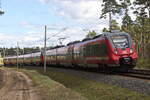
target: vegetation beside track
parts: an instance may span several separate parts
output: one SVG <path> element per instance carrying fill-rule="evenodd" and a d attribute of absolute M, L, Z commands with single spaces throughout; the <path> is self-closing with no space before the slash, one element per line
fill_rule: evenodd
<path fill-rule="evenodd" d="M 0 90 L 3 86 L 3 71 L 1 71 L 2 69 L 2 67 L 0 67 Z"/>
<path fill-rule="evenodd" d="M 136 68 L 143 69 L 150 69 L 150 59 L 146 58 L 145 59 L 143 58 L 139 58 L 137 62 L 137 64 Z"/>
<path fill-rule="evenodd" d="M 142 57 L 141 58 L 140 54 L 137 62 L 137 67 L 136 65 L 137 68 L 146 69 L 150 69 L 150 42 L 148 45 L 147 43 L 145 50 L 146 48 L 145 53 L 144 55 L 146 56 Z"/>
<path fill-rule="evenodd" d="M 52 97 L 50 96 L 58 98 L 55 100 L 61 100 L 66 99 L 70 100 L 74 99 L 79 100 L 84 98 L 82 97 L 84 97 L 90 100 L 149 100 L 150 98 L 150 97 L 143 95 L 133 91 L 115 86 L 106 84 L 100 83 L 82 78 L 78 76 L 67 74 L 68 73 L 59 72 L 51 68 L 48 68 L 46 73 L 43 73 L 43 69 L 38 67 L 26 67 L 23 68 L 19 70 L 24 72 L 31 77 L 36 84 L 40 84 L 40 85 L 42 88 L 44 94 L 46 93 L 49 98 L 50 98 Z M 62 83 L 61 84 L 59 84 L 51 80 L 52 79 L 60 83 Z M 66 87 L 68 88 L 65 88 Z M 73 92 L 74 91 L 76 92 Z M 79 93 L 76 93 L 77 92 Z M 78 95 L 79 94 L 81 95 Z"/>

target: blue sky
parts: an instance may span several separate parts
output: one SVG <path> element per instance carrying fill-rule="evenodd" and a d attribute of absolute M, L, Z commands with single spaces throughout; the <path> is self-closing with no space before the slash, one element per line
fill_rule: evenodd
<path fill-rule="evenodd" d="M 108 19 L 103 20 L 105 19 L 100 20 L 99 18 L 100 14 L 101 4 L 100 0 L 3 0 L 1 1 L 2 5 L 3 10 L 4 8 L 5 14 L 1 16 L 0 17 L 0 40 L 1 38 L 0 46 L 3 47 L 15 47 L 17 42 L 19 42 L 20 47 L 28 47 L 43 46 L 44 30 L 44 25 L 48 25 L 48 37 L 50 37 L 49 41 L 48 42 L 48 46 L 54 45 L 58 45 L 58 38 L 62 37 L 66 37 L 68 38 L 62 42 L 65 44 L 73 40 L 79 40 L 84 38 L 86 34 L 86 32 L 90 30 L 94 30 L 98 32 L 100 32 L 103 28 L 108 26 Z M 60 32 L 61 31 L 60 35 L 59 33 L 56 37 L 51 37 L 52 36 L 52 35 Z M 61 30 L 65 28 L 67 29 L 63 31 L 62 32 Z"/>
<path fill-rule="evenodd" d="M 5 11 L 5 13 L 0 19 L 1 24 L 0 25 L 2 29 L 0 32 L 6 32 L 6 29 L 8 33 L 13 33 L 20 34 L 17 32 L 24 32 L 28 31 L 23 27 L 23 24 L 27 24 L 28 23 L 36 25 L 41 25 L 48 24 L 57 23 L 57 21 L 61 21 L 61 18 L 55 16 L 53 12 L 50 11 L 50 8 L 48 4 L 44 4 L 37 0 L 6 0 L 2 0 L 2 7 Z M 9 27 L 9 31 L 8 29 Z M 18 29 L 19 27 L 19 31 Z"/>

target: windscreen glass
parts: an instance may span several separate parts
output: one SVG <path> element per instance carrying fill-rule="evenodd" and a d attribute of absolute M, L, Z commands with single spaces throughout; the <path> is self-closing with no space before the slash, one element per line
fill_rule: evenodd
<path fill-rule="evenodd" d="M 115 47 L 118 48 L 129 48 L 129 44 L 128 37 L 126 36 L 111 36 L 112 41 Z"/>

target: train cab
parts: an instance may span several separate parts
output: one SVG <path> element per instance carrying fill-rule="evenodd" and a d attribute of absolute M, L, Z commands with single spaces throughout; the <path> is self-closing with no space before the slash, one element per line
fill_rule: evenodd
<path fill-rule="evenodd" d="M 134 43 L 131 38 L 129 34 L 127 33 L 113 33 L 111 34 L 110 34 L 107 36 L 110 42 L 111 48 L 110 57 L 112 61 L 116 64 L 121 65 L 128 65 L 135 66 L 137 58 L 137 55 Z"/>

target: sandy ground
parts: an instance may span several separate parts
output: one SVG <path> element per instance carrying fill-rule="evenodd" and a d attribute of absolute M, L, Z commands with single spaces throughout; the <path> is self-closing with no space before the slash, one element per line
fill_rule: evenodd
<path fill-rule="evenodd" d="M 0 90 L 0 100 L 43 100 L 39 94 L 36 88 L 33 84 L 31 79 L 27 76 L 24 74 L 23 73 L 8 69 L 7 69 L 0 71 L 1 72 L 3 72 L 3 75 L 0 75 L 4 77 L 0 77 L 4 80 L 0 82 L 3 83 L 1 84 L 2 86 Z"/>

